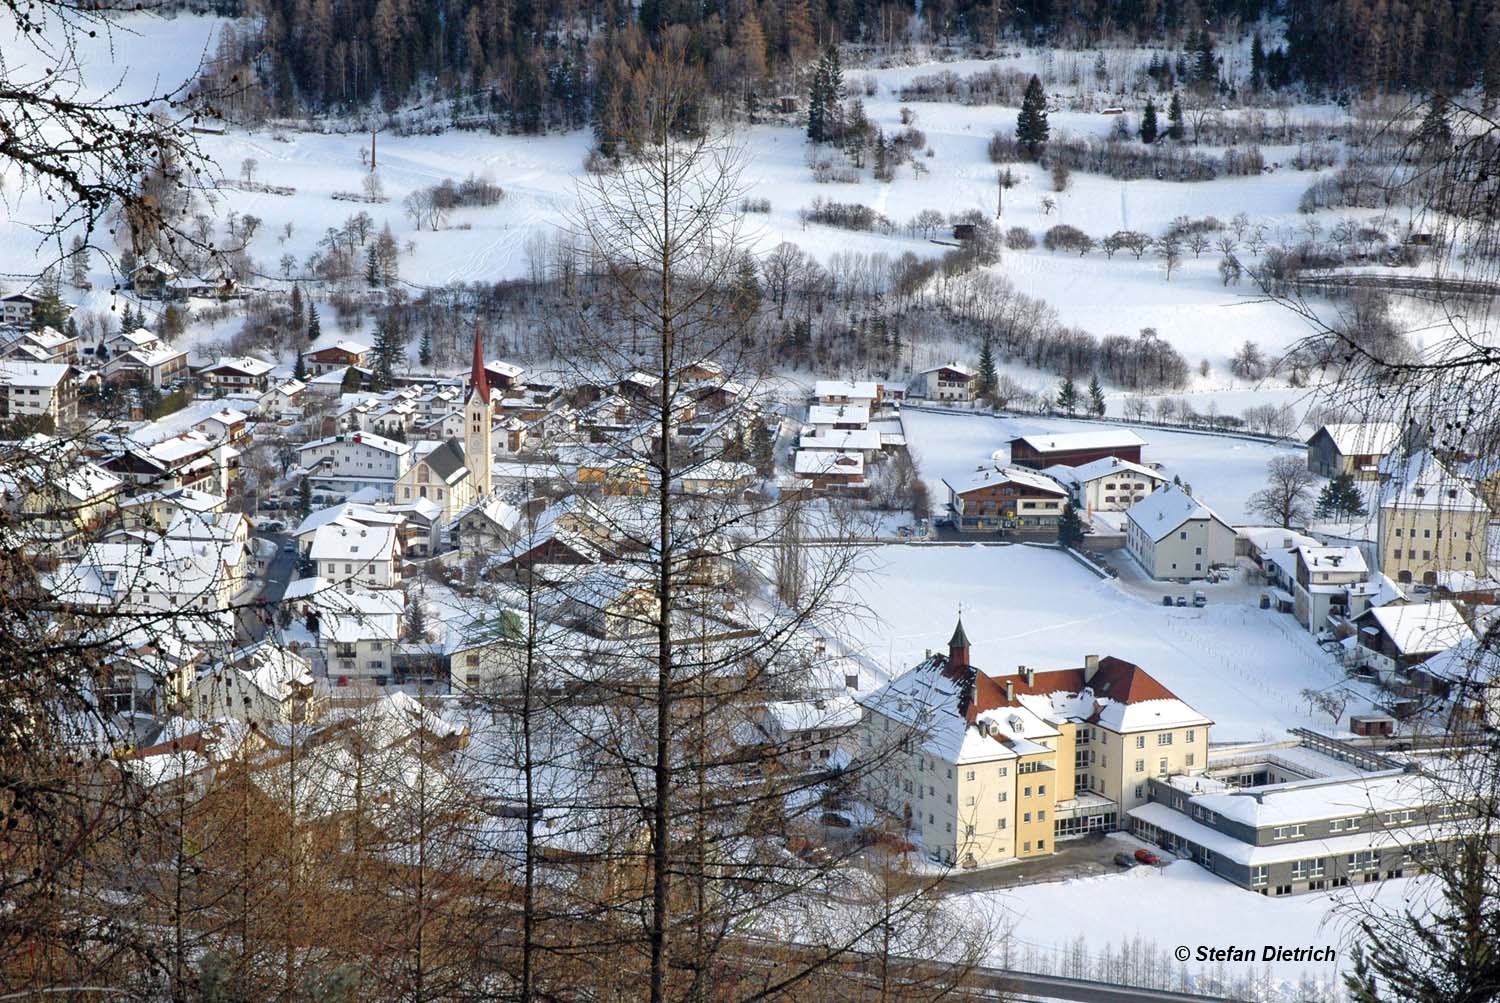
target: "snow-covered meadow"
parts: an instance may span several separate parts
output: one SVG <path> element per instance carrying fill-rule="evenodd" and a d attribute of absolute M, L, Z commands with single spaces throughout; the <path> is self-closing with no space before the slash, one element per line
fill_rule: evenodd
<path fill-rule="evenodd" d="M 1116 581 L 1103 581 L 1058 550 L 1029 546 L 951 546 L 888 546 L 871 551 L 862 573 L 849 582 L 849 599 L 864 607 L 844 624 L 852 649 L 897 673 L 918 662 L 928 650 L 943 650 L 961 608 L 976 666 L 991 673 L 1010 673 L 1022 665 L 1038 669 L 1077 667 L 1088 654 L 1116 656 L 1139 664 L 1180 697 L 1215 722 L 1209 737 L 1213 743 L 1284 739 L 1287 727 L 1329 725 L 1325 717 L 1314 717 L 1298 695 L 1303 688 L 1324 688 L 1345 679 L 1339 664 L 1287 616 L 1257 608 L 1243 590 L 1205 585 L 1211 599 L 1205 608 L 1167 608 Z"/>

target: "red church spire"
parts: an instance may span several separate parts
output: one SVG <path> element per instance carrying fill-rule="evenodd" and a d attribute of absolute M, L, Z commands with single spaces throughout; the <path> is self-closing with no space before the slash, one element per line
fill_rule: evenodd
<path fill-rule="evenodd" d="M 469 397 L 478 394 L 482 402 L 488 404 L 490 400 L 490 392 L 483 354 L 481 330 L 477 319 L 474 334 L 473 360 L 470 380 Z"/>

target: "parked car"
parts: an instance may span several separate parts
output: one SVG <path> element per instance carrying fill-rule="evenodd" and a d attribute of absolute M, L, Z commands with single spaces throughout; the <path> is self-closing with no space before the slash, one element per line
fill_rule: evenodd
<path fill-rule="evenodd" d="M 1113 859 L 1115 864 L 1121 867 L 1128 868 L 1135 866 L 1137 862 L 1135 858 L 1130 853 L 1122 851 L 1115 854 Z"/>
<path fill-rule="evenodd" d="M 1193 606 L 1201 608 L 1206 606 L 1207 602 L 1207 597 L 1205 592 L 1201 590 L 1196 590 L 1193 595 Z"/>
<path fill-rule="evenodd" d="M 1186 595 L 1177 595 L 1175 605 L 1178 607 L 1188 607 L 1188 600 Z"/>
<path fill-rule="evenodd" d="M 1161 858 L 1151 850 L 1143 848 L 1134 852 L 1134 859 L 1140 863 L 1150 865 L 1157 865 L 1161 863 Z"/>
<path fill-rule="evenodd" d="M 1170 595 L 1163 595 L 1162 600 L 1162 605 L 1165 606 L 1170 607 L 1174 605 L 1173 597 Z"/>

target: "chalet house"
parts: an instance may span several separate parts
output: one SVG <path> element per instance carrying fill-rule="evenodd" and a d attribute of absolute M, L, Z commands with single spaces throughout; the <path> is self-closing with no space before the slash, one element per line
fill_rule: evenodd
<path fill-rule="evenodd" d="M 1158 579 L 1202 579 L 1211 568 L 1234 564 L 1237 534 L 1234 529 L 1209 508 L 1174 483 L 1157 490 L 1127 510 L 1126 543 L 1128 550 L 1150 577 Z"/>
<path fill-rule="evenodd" d="M 1418 581 L 1459 587 L 1486 576 L 1490 509 L 1467 481 L 1448 469 L 1430 452 L 1418 451 L 1405 458 L 1391 453 L 1382 465 L 1383 477 L 1378 496 L 1377 543 L 1380 570 L 1400 583 Z"/>
<path fill-rule="evenodd" d="M 101 369 L 107 380 L 140 380 L 159 389 L 188 374 L 187 353 L 165 344 L 155 335 L 143 328 L 128 332 L 119 332 L 105 343 L 108 358 Z"/>
<path fill-rule="evenodd" d="M 258 406 L 261 413 L 268 419 L 279 422 L 296 420 L 303 416 L 303 400 L 307 386 L 304 382 L 294 379 L 287 379 L 265 390 L 259 397 Z"/>
<path fill-rule="evenodd" d="M 1149 778 L 1202 771 L 1207 760 L 1209 722 L 1137 665 L 1115 658 L 1086 657 L 1083 667 L 1043 672 L 1021 666 L 1014 674 L 992 675 L 971 663 L 969 642 L 960 623 L 945 654 L 935 654 L 860 700 L 859 757 L 883 764 L 866 778 L 868 799 L 905 821 L 932 858 L 970 868 L 1052 854 L 1059 839 L 1118 827 L 1126 810 L 1145 801 Z"/>
<path fill-rule="evenodd" d="M 350 340 L 341 340 L 333 345 L 305 353 L 303 357 L 309 375 L 318 376 L 349 367 L 366 367 L 372 350 L 370 346 Z"/>
<path fill-rule="evenodd" d="M 1372 422 L 1368 423 L 1336 423 L 1323 425 L 1307 440 L 1307 466 L 1312 473 L 1331 478 L 1346 474 L 1362 480 L 1378 479 L 1380 463 L 1402 439 L 1401 425 L 1394 422 Z"/>
<path fill-rule="evenodd" d="M 920 374 L 924 396 L 931 400 L 954 400 L 969 401 L 975 398 L 979 375 L 972 368 L 956 363 L 946 365 L 927 370 Z"/>
<path fill-rule="evenodd" d="M 366 488 L 373 488 L 386 498 L 393 497 L 397 483 L 411 466 L 414 450 L 411 444 L 399 442 L 369 433 L 353 432 L 339 434 L 312 441 L 298 448 L 299 464 L 308 471 L 313 491 L 344 497 Z"/>
<path fill-rule="evenodd" d="M 308 555 L 320 576 L 335 583 L 342 589 L 389 589 L 399 587 L 402 578 L 401 563 L 402 549 L 398 535 L 392 527 L 376 527 L 335 522 L 318 528 L 313 535 Z"/>
<path fill-rule="evenodd" d="M 78 415 L 78 385 L 77 372 L 70 364 L 29 362 L 17 359 L 0 360 L 0 420 L 50 418 L 54 428 L 76 420 Z"/>
<path fill-rule="evenodd" d="M 464 557 L 494 553 L 516 543 L 522 528 L 521 512 L 494 493 L 479 497 L 457 513 L 450 523 L 448 530 L 450 544 L 458 548 Z"/>
<path fill-rule="evenodd" d="M 1055 480 L 1039 472 L 1013 467 L 982 467 L 967 478 L 953 482 L 943 480 L 949 492 L 949 505 L 955 525 L 960 531 L 990 532 L 1002 529 L 1034 530 L 1056 526 L 1069 498 L 1068 492 Z"/>
<path fill-rule="evenodd" d="M 660 609 L 651 580 L 610 566 L 598 566 L 575 578 L 561 582 L 542 599 L 548 619 L 580 631 L 591 636 L 608 640 L 621 640 L 655 634 Z"/>
<path fill-rule="evenodd" d="M 1344 641 L 1346 664 L 1386 685 L 1409 682 L 1412 670 L 1434 656 L 1457 645 L 1474 639 L 1475 634 L 1454 602 L 1444 600 L 1426 603 L 1394 603 L 1370 609 L 1353 620 L 1358 633 Z"/>
<path fill-rule="evenodd" d="M 568 567 L 597 564 L 608 559 L 608 555 L 581 533 L 565 528 L 555 521 L 543 527 L 523 534 L 513 543 L 495 556 L 491 567 L 502 574 L 519 577 L 535 575 L 544 580 L 550 577 L 549 566 Z"/>
<path fill-rule="evenodd" d="M 75 336 L 69 336 L 50 327 L 45 327 L 39 330 L 28 330 L 20 332 L 0 346 L 0 356 L 26 361 L 49 363 L 77 363 L 79 359 L 79 339 Z"/>
<path fill-rule="evenodd" d="M 211 414 L 206 415 L 193 425 L 194 430 L 217 442 L 225 442 L 240 445 L 248 443 L 251 437 L 251 430 L 248 415 L 232 408 L 223 408 Z"/>
<path fill-rule="evenodd" d="M 233 495 L 240 464 L 240 451 L 227 442 L 217 442 L 197 431 L 190 431 L 147 446 L 127 443 L 123 450 L 102 465 L 133 484 L 158 490 L 191 489 L 225 497 Z"/>
<path fill-rule="evenodd" d="M 884 395 L 882 384 L 872 381 L 819 380 L 815 383 L 813 396 L 816 403 L 824 405 L 863 405 L 869 408 L 873 408 L 880 403 Z"/>
<path fill-rule="evenodd" d="M 40 298 L 24 291 L 0 297 L 0 324 L 27 328 L 31 325 L 34 310 L 41 302 Z"/>
<path fill-rule="evenodd" d="M 508 392 L 523 387 L 524 383 L 523 379 L 525 371 L 523 367 L 502 361 L 485 361 L 484 366 L 490 389 Z"/>
<path fill-rule="evenodd" d="M 756 467 L 746 463 L 715 459 L 697 463 L 681 474 L 682 492 L 689 494 L 707 494 L 730 495 L 746 491 L 756 480 Z"/>
<path fill-rule="evenodd" d="M 814 435 L 822 436 L 835 431 L 853 431 L 867 428 L 870 420 L 870 407 L 864 404 L 830 405 L 814 404 L 809 406 L 806 424 L 810 426 Z"/>
<path fill-rule="evenodd" d="M 269 362 L 249 356 L 243 357 L 223 357 L 199 371 L 199 376 L 208 387 L 223 393 L 262 393 L 268 388 L 274 366 Z"/>
<path fill-rule="evenodd" d="M 522 676 L 525 666 L 524 642 L 526 635 L 524 614 L 517 610 L 502 609 L 496 614 L 485 614 L 451 629 L 445 647 L 448 658 L 450 691 L 455 692 L 475 692 L 488 693 L 512 687 Z"/>
<path fill-rule="evenodd" d="M 202 720 L 226 718 L 259 725 L 301 723 L 317 720 L 326 706 L 326 697 L 318 692 L 310 661 L 269 638 L 258 643 L 235 651 L 199 674 L 192 688 L 194 712 Z"/>
<path fill-rule="evenodd" d="M 811 451 L 858 452 L 868 461 L 873 461 L 883 448 L 880 431 L 869 428 L 844 430 L 830 429 L 814 432 L 804 432 L 799 439 L 798 446 L 800 451 Z"/>
<path fill-rule="evenodd" d="M 1140 464 L 1110 456 L 1076 467 L 1054 465 L 1042 471 L 1070 489 L 1075 507 L 1088 512 L 1108 511 L 1123 512 L 1167 482 L 1167 478 L 1158 471 Z"/>
<path fill-rule="evenodd" d="M 860 707 L 853 697 L 845 693 L 809 699 L 768 702 L 752 710 L 752 720 L 760 736 L 759 744 L 776 759 L 783 769 L 807 772 L 843 768 L 849 764 L 857 749 L 857 729 L 863 716 Z"/>
<path fill-rule="evenodd" d="M 177 277 L 178 273 L 176 268 L 164 261 L 154 260 L 139 263 L 130 273 L 130 288 L 143 298 L 162 299 L 166 294 L 168 284 Z"/>
<path fill-rule="evenodd" d="M 1079 467 L 1100 459 L 1112 457 L 1138 464 L 1142 462 L 1141 450 L 1146 443 L 1131 430 L 1106 430 L 1071 433 L 1045 433 L 1018 437 L 1010 441 L 1010 463 L 1039 470 L 1055 465 Z"/>
<path fill-rule="evenodd" d="M 865 457 L 863 452 L 801 449 L 795 455 L 794 472 L 802 487 L 819 492 L 861 492 L 869 486 L 865 476 Z"/>
<path fill-rule="evenodd" d="M 580 463 L 577 469 L 577 482 L 580 488 L 591 487 L 606 496 L 637 496 L 646 494 L 651 491 L 655 480 L 654 473 L 644 461 L 621 458 L 597 460 Z"/>

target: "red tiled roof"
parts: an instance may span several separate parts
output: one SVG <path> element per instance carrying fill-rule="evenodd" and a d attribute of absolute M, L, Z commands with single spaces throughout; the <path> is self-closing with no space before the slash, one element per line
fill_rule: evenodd
<path fill-rule="evenodd" d="M 1107 698 L 1115 703 L 1131 704 L 1151 700 L 1178 699 L 1174 694 L 1142 668 L 1123 659 L 1107 656 L 1100 659 L 1098 670 L 1086 683 L 1084 668 L 1063 669 L 1033 672 L 1031 684 L 1019 673 L 995 677 L 978 670 L 975 675 L 975 692 L 966 717 L 972 724 L 978 713 L 1000 707 L 1017 705 L 1019 701 L 1006 701 L 1006 683 L 1010 682 L 1015 696 L 1030 695 L 1045 695 L 1057 692 L 1078 693 L 1087 686 L 1100 698 Z"/>

